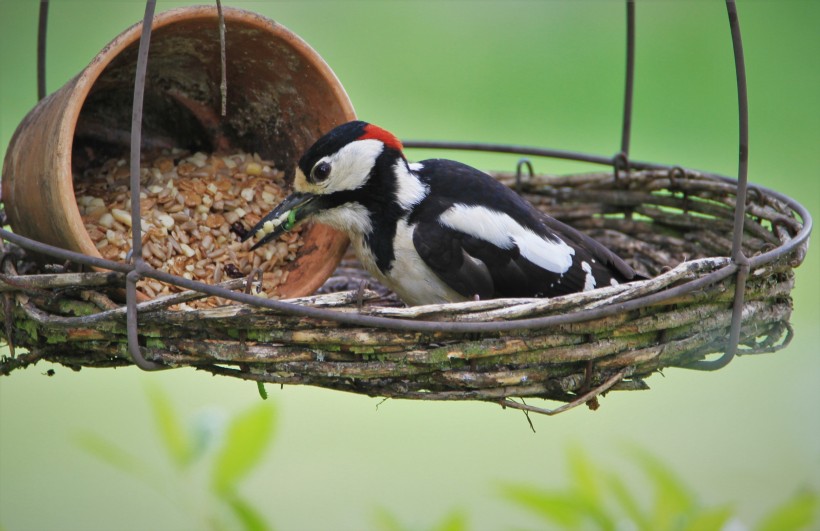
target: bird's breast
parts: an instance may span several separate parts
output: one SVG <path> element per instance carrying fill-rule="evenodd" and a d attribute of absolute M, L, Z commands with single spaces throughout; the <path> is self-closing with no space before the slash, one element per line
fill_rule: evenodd
<path fill-rule="evenodd" d="M 395 236 L 392 241 L 393 259 L 384 271 L 378 267 L 379 260 L 364 237 L 351 238 L 351 243 L 363 267 L 380 282 L 393 291 L 408 305 L 416 305 L 455 302 L 466 300 L 466 298 L 449 287 L 432 271 L 420 257 L 413 244 L 413 232 L 416 225 L 409 225 L 405 219 L 400 219 L 396 226 Z"/>

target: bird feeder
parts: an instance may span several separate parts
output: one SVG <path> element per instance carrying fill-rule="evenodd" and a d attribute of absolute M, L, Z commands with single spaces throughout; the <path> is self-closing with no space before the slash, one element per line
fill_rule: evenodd
<path fill-rule="evenodd" d="M 645 378 L 666 366 L 711 370 L 724 367 L 738 354 L 772 352 L 789 344 L 794 272 L 805 256 L 813 219 L 802 205 L 781 193 L 747 183 L 747 119 L 745 74 L 739 24 L 734 2 L 727 1 L 737 74 L 740 130 L 738 178 L 666 164 L 632 161 L 629 148 L 634 69 L 635 2 L 627 0 L 627 71 L 621 149 L 615 156 L 601 156 L 534 147 L 448 142 L 405 142 L 405 147 L 474 150 L 517 154 L 522 157 L 515 172 L 493 174 L 537 206 L 599 240 L 650 279 L 548 299 L 500 299 L 406 308 L 372 281 L 353 258 L 345 259 L 316 295 L 288 300 L 263 299 L 253 294 L 254 276 L 214 286 L 159 272 L 136 256 L 131 263 L 116 262 L 55 248 L 64 241 L 29 238 L 3 230 L 2 238 L 22 249 L 110 271 L 106 273 L 19 274 L 10 267 L 26 264 L 24 259 L 4 260 L 6 300 L 3 310 L 8 341 L 29 351 L 4 362 L 4 372 L 43 359 L 74 366 L 136 365 L 149 371 L 189 365 L 206 372 L 262 382 L 311 385 L 375 396 L 422 400 L 479 400 L 550 415 L 580 404 L 597 405 L 596 397 L 607 391 L 645 389 Z M 531 161 L 542 156 L 603 164 L 605 171 L 557 177 L 533 174 Z M 139 116 L 146 130 L 155 100 L 139 73 L 152 70 L 152 56 L 130 52 L 136 63 L 134 101 L 145 101 L 145 111 L 135 113 L 130 144 L 139 139 Z M 175 284 L 187 291 L 159 300 L 137 302 L 136 283 L 145 277 Z M 175 35 L 165 17 L 153 18 L 149 1 L 139 46 L 154 46 Z M 212 309 L 185 311 L 172 308 L 181 301 L 214 296 L 240 303 Z M 325 125 L 317 114 L 287 152 L 290 157 Z M 331 121 L 339 121 L 351 112 L 338 88 L 324 93 L 340 105 Z M 518 399 L 543 398 L 566 402 L 561 408 L 544 409 Z M 126 286 L 126 306 L 111 304 L 107 294 Z M 7 210 L 20 209 L 16 196 L 3 192 Z M 218 37 L 210 28 L 204 47 L 216 49 Z M 95 293 L 84 297 L 63 289 L 68 285 Z M 201 8 L 208 14 L 208 27 L 215 26 L 216 9 Z M 227 137 L 252 142 L 252 135 Z M 191 126 L 212 130 L 196 119 Z M 135 47 L 137 28 L 128 33 Z M 312 100 L 304 110 L 316 113 Z M 323 65 L 317 72 L 330 79 Z"/>

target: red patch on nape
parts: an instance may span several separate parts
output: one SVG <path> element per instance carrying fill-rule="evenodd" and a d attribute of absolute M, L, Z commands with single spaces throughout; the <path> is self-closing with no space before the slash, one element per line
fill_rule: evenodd
<path fill-rule="evenodd" d="M 403 146 L 400 140 L 393 134 L 373 124 L 367 124 L 364 128 L 364 133 L 359 138 L 359 140 L 370 139 L 374 139 L 383 142 L 387 148 L 396 150 L 401 152 L 403 150 Z"/>

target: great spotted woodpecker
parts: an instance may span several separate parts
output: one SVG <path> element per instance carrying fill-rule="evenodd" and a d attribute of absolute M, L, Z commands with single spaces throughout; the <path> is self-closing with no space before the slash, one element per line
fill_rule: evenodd
<path fill-rule="evenodd" d="M 600 243 L 540 211 L 504 185 L 479 170 L 452 160 L 434 159 L 408 164 L 401 143 L 394 135 L 377 126 L 357 120 L 339 126 L 320 138 L 299 160 L 295 175 L 294 192 L 252 228 L 247 237 L 262 234 L 254 249 L 309 218 L 346 232 L 363 267 L 409 305 L 507 297 L 550 297 L 633 280 L 639 277 L 630 266 Z"/>

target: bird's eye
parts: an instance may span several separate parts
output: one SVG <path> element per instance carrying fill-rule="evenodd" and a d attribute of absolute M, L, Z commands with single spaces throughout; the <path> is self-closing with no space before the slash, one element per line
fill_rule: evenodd
<path fill-rule="evenodd" d="M 318 182 L 326 180 L 329 176 L 331 171 L 331 166 L 328 162 L 324 161 L 320 162 L 314 166 L 311 172 L 311 180 L 314 182 Z"/>

